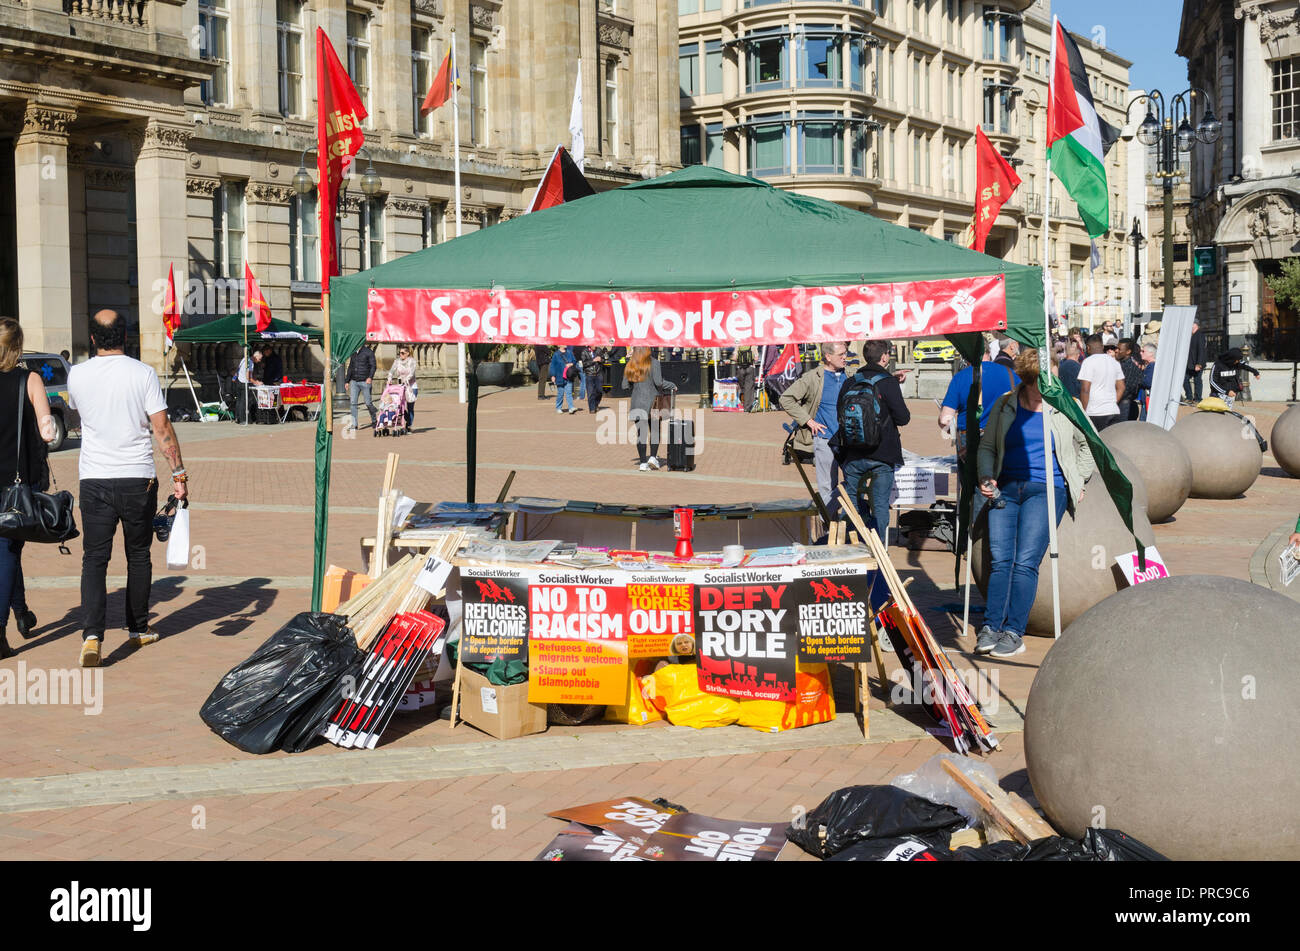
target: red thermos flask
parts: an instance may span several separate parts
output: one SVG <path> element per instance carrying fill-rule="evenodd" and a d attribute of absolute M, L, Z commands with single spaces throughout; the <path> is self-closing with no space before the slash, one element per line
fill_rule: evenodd
<path fill-rule="evenodd" d="M 692 558 L 694 554 L 692 545 L 693 531 L 693 509 L 683 507 L 673 509 L 674 531 L 677 541 L 674 555 L 679 558 Z"/>

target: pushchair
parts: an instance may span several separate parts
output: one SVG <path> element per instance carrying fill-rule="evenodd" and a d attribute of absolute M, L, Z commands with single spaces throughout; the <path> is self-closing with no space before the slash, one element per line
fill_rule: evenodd
<path fill-rule="evenodd" d="M 406 418 L 407 401 L 405 385 L 398 383 L 389 383 L 382 392 L 373 432 L 375 436 L 388 435 L 399 436 L 407 433 Z"/>

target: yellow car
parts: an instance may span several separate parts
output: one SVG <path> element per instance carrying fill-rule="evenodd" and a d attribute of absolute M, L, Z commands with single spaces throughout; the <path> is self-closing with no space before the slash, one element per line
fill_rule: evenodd
<path fill-rule="evenodd" d="M 913 348 L 912 353 L 913 362 L 950 362 L 958 356 L 957 351 L 953 344 L 945 339 L 919 341 Z"/>

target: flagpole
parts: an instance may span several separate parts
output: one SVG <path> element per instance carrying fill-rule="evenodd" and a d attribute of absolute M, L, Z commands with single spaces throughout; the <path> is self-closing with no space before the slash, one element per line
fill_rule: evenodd
<path fill-rule="evenodd" d="M 455 31 L 454 26 L 451 30 L 451 54 L 453 118 L 454 153 L 455 157 L 454 172 L 454 192 L 456 231 L 456 236 L 460 237 L 462 233 L 459 121 L 458 98 L 459 89 Z M 461 342 L 457 344 L 458 368 L 458 399 L 461 404 L 467 403 L 467 349 L 465 343 Z"/>
<path fill-rule="evenodd" d="M 1049 559 L 1052 590 L 1053 630 L 1055 638 L 1059 638 L 1061 631 L 1059 584 L 1059 554 L 1054 476 L 1052 470 L 1051 406 L 1044 400 L 1042 406 L 1045 474 L 1049 543 Z M 1040 354 L 1040 376 L 1046 378 L 1050 387 L 1052 382 L 1051 359 L 1051 272 L 1049 228 L 1051 203 L 1050 197 L 1052 185 L 1048 141 L 1052 130 L 1048 121 L 1044 137 L 1044 180 L 1045 184 L 1042 247 L 1044 290 L 1044 322 L 1045 330 L 1044 347 Z M 1051 82 L 1055 79 L 1056 39 L 1059 20 L 1054 15 L 1051 51 L 1049 59 L 1049 85 L 1048 96 L 1049 108 L 1051 101 Z"/>

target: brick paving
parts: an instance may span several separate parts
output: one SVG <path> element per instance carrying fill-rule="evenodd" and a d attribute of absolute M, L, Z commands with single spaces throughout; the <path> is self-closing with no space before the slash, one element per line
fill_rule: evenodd
<path fill-rule="evenodd" d="M 0 855 L 18 858 L 532 858 L 562 826 L 546 810 L 621 795 L 666 796 L 699 811 L 727 817 L 783 821 L 843 784 L 887 781 L 945 749 L 914 708 L 885 711 L 881 690 L 871 699 L 872 741 L 864 743 L 846 711 L 846 678 L 836 678 L 842 716 L 834 723 L 770 737 L 737 727 L 697 732 L 658 725 L 639 731 L 615 723 L 563 728 L 505 743 L 417 712 L 396 721 L 377 752 L 348 752 L 325 745 L 296 756 L 247 757 L 215 736 L 198 720 L 197 709 L 216 681 L 308 602 L 311 562 L 314 427 L 302 424 L 246 429 L 223 423 L 178 426 L 195 498 L 194 543 L 203 547 L 189 571 L 168 572 L 155 552 L 154 623 L 165 639 L 136 653 L 123 645 L 120 590 L 111 594 L 101 714 L 87 717 L 79 706 L 25 705 L 5 709 L 6 739 L 0 753 Z M 598 421 L 584 413 L 560 417 L 527 388 L 483 394 L 478 442 L 480 499 L 494 497 L 510 469 L 517 470 L 513 494 L 666 504 L 796 498 L 804 493 L 794 469 L 780 464 L 781 415 L 705 414 L 698 424 L 702 450 L 694 473 L 638 473 L 633 446 L 597 443 Z M 389 449 L 403 455 L 397 485 L 421 501 L 464 498 L 465 415 L 452 393 L 424 394 L 417 407 L 416 434 L 402 439 L 336 440 L 328 554 L 334 564 L 358 565 L 358 539 L 373 532 L 374 505 Z M 1267 455 L 1262 476 L 1242 500 L 1189 500 L 1172 523 L 1155 527 L 1159 548 L 1175 572 L 1221 574 L 1250 580 L 1252 554 L 1300 505 L 1296 486 Z M 1030 796 L 1018 716 L 1049 640 L 1029 637 L 1027 653 L 1003 664 L 967 654 L 950 554 L 893 550 L 893 559 L 936 633 L 960 665 L 998 672 L 1000 750 L 988 758 L 1007 786 Z M 24 557 L 30 604 L 42 622 L 32 642 L 9 633 L 19 652 L 4 668 L 64 668 L 74 665 L 79 644 L 79 543 L 68 558 L 47 546 L 29 546 Z M 942 453 L 934 403 L 916 400 L 904 443 L 919 453 Z M 76 441 L 51 459 L 60 487 L 76 490 Z M 1265 435 L 1283 405 L 1251 404 Z M 505 807 L 505 829 L 492 825 L 497 806 Z M 125 570 L 119 542 L 110 573 Z"/>

